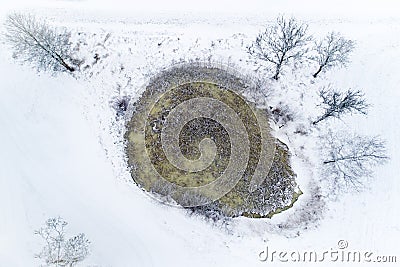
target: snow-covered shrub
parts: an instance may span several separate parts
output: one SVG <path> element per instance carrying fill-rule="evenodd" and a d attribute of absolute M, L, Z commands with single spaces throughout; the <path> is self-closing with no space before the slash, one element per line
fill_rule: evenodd
<path fill-rule="evenodd" d="M 221 209 L 220 204 L 217 203 L 219 202 L 212 202 L 212 203 L 205 205 L 194 207 L 188 208 L 188 211 L 189 209 L 191 215 L 198 215 L 207 220 L 213 223 L 218 224 L 227 224 L 232 219 L 226 215 Z"/>
<path fill-rule="evenodd" d="M 123 116 L 127 110 L 130 100 L 130 98 L 131 97 L 123 95 L 125 96 L 119 96 L 114 99 L 112 105 L 113 108 L 116 112 L 117 117 Z"/>
<path fill-rule="evenodd" d="M 35 234 L 39 235 L 46 243 L 42 250 L 35 256 L 44 261 L 47 266 L 75 266 L 79 262 L 83 261 L 89 255 L 89 249 L 90 241 L 86 238 L 85 234 L 81 233 L 66 240 L 65 233 L 65 228 L 68 223 L 60 217 L 56 218 L 51 218 L 46 221 L 44 226 L 35 232 Z"/>
<path fill-rule="evenodd" d="M 294 112 L 291 109 L 288 105 L 281 102 L 280 102 L 274 107 L 270 107 L 271 114 L 274 121 L 279 127 L 280 128 L 284 126 L 289 122 L 293 121 L 295 116 Z"/>

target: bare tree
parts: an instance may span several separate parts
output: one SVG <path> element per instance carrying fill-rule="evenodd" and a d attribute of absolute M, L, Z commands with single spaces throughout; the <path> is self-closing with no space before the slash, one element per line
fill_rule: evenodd
<path fill-rule="evenodd" d="M 65 71 L 74 72 L 77 68 L 73 65 L 78 63 L 78 60 L 72 58 L 71 53 L 70 33 L 64 30 L 60 30 L 50 27 L 46 22 L 36 19 L 36 17 L 32 15 L 28 15 L 17 13 L 15 13 L 8 16 L 5 25 L 7 31 L 5 35 L 7 42 L 14 48 L 14 57 L 20 59 L 22 62 L 33 63 L 40 69 L 58 71 Z"/>
<path fill-rule="evenodd" d="M 322 89 L 319 94 L 322 99 L 322 105 L 324 109 L 324 113 L 313 122 L 314 125 L 330 117 L 340 118 L 342 116 L 346 114 L 359 113 L 366 115 L 369 105 L 366 101 L 363 93 L 359 90 L 354 90 L 356 91 L 350 89 L 343 93 L 330 88 L 328 89 Z"/>
<path fill-rule="evenodd" d="M 293 18 L 288 19 L 282 16 L 277 18 L 276 22 L 272 27 L 268 27 L 265 31 L 259 34 L 255 41 L 248 49 L 249 54 L 267 62 L 272 63 L 275 67 L 275 72 L 273 79 L 278 80 L 282 66 L 286 65 L 291 60 L 298 60 L 307 52 L 306 45 L 311 39 L 311 37 L 307 35 L 307 30 L 308 26 L 298 22 Z"/>
<path fill-rule="evenodd" d="M 358 191 L 364 187 L 364 183 L 363 178 L 370 177 L 373 173 L 373 167 L 385 163 L 388 159 L 384 141 L 380 137 L 374 136 L 373 137 L 354 135 L 342 133 L 343 134 L 334 134 L 330 133 L 323 138 L 325 147 L 323 148 L 326 154 L 323 163 L 329 177 L 333 177 L 333 190 L 354 190 Z"/>
<path fill-rule="evenodd" d="M 339 34 L 335 32 L 331 32 L 322 40 L 316 43 L 315 49 L 317 53 L 315 56 L 311 57 L 312 60 L 318 62 L 319 66 L 318 70 L 312 75 L 315 79 L 321 71 L 337 66 L 345 66 L 349 62 L 348 58 L 350 54 L 353 50 L 355 46 L 354 41 L 346 39 Z"/>
<path fill-rule="evenodd" d="M 89 246 L 90 242 L 83 233 L 68 239 L 65 238 L 65 228 L 68 223 L 59 217 L 57 218 L 51 218 L 46 221 L 45 226 L 34 233 L 43 238 L 46 243 L 42 250 L 36 257 L 44 260 L 47 266 L 67 266 L 71 267 L 76 265 L 80 261 L 84 260 L 89 253 Z"/>

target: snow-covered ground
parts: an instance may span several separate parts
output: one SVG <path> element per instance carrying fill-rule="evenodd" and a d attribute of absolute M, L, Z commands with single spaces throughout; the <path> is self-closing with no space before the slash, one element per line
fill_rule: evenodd
<path fill-rule="evenodd" d="M 83 41 L 79 53 L 87 59 L 89 68 L 75 78 L 64 74 L 53 77 L 47 73 L 38 74 L 28 66 L 19 66 L 11 57 L 11 51 L 2 43 L 0 54 L 0 266 L 37 266 L 41 263 L 33 257 L 43 244 L 34 233 L 48 217 L 60 216 L 69 222 L 67 233 L 72 235 L 83 231 L 91 241 L 91 254 L 80 266 L 260 266 L 272 264 L 258 260 L 260 252 L 267 247 L 271 250 L 304 251 L 329 251 L 336 249 L 338 240 L 346 240 L 352 251 L 370 251 L 377 255 L 395 255 L 400 262 L 398 240 L 400 233 L 399 213 L 400 189 L 399 175 L 400 97 L 400 16 L 396 15 L 394 1 L 359 2 L 341 1 L 328 10 L 318 6 L 316 1 L 306 1 L 303 6 L 287 0 L 275 5 L 257 2 L 253 5 L 234 3 L 230 14 L 221 3 L 215 7 L 216 12 L 210 12 L 203 6 L 213 1 L 206 1 L 197 9 L 185 2 L 173 1 L 179 13 L 165 3 L 158 7 L 161 12 L 151 13 L 153 0 L 144 5 L 142 14 L 133 3 L 125 8 L 121 1 L 99 4 L 93 9 L 93 1 L 42 1 L 36 8 L 30 3 L 19 4 L 17 8 L 26 8 L 46 18 L 55 25 L 65 25 L 74 32 L 73 39 Z M 126 169 L 121 142 L 122 120 L 117 121 L 111 105 L 117 96 L 126 95 L 137 99 L 151 75 L 177 61 L 194 59 L 207 60 L 211 54 L 213 62 L 232 63 L 244 72 L 251 73 L 257 68 L 246 53 L 245 48 L 265 25 L 273 20 L 279 13 L 292 13 L 309 24 L 310 32 L 319 38 L 333 29 L 358 42 L 347 69 L 335 69 L 323 75 L 314 83 L 305 74 L 308 70 L 286 71 L 279 82 L 270 84 L 277 96 L 284 95 L 287 102 L 296 105 L 299 95 L 313 95 L 308 92 L 329 83 L 345 89 L 350 88 L 362 89 L 372 106 L 367 117 L 347 117 L 344 122 L 332 122 L 330 127 L 347 128 L 362 134 L 380 135 L 386 140 L 391 160 L 386 164 L 378 168 L 374 178 L 369 182 L 369 190 L 356 194 L 343 195 L 337 200 L 326 203 L 322 218 L 314 223 L 306 230 L 302 228 L 278 231 L 276 226 L 296 217 L 306 202 L 310 179 L 317 179 L 317 170 L 310 169 L 313 160 L 294 155 L 293 166 L 304 194 L 292 209 L 266 220 L 238 218 L 225 227 L 214 226 L 196 217 L 191 217 L 183 210 L 163 205 L 145 194 L 131 182 L 129 173 Z M 314 146 L 303 139 L 290 140 L 285 129 L 274 132 L 295 151 L 299 143 Z M 16 5 L 6 6 L 0 12 L 1 17 Z M 101 59 L 93 65 L 93 53 L 98 53 Z M 352 264 L 335 262 L 328 266 L 349 266 Z M 299 111 L 309 112 L 308 107 L 295 106 Z M 370 263 L 370 267 L 396 264 Z M 298 267 L 306 264 L 292 263 Z"/>

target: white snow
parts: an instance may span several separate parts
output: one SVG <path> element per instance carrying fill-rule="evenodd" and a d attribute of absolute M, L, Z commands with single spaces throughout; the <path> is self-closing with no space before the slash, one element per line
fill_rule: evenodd
<path fill-rule="evenodd" d="M 72 235 L 83 231 L 91 241 L 91 255 L 79 266 L 264 266 L 271 263 L 258 261 L 258 255 L 266 246 L 274 250 L 307 250 L 322 251 L 336 248 L 339 240 L 348 240 L 351 250 L 368 250 L 381 255 L 395 255 L 400 262 L 398 240 L 400 233 L 399 215 L 400 187 L 399 170 L 400 102 L 400 16 L 395 13 L 395 1 L 340 1 L 328 10 L 315 0 L 302 4 L 289 0 L 267 5 L 256 0 L 254 4 L 208 1 L 195 5 L 180 1 L 159 6 L 148 0 L 141 6 L 120 1 L 101 2 L 93 1 L 41 1 L 37 6 L 25 2 L 5 1 L 0 16 L 17 7 L 30 10 L 47 18 L 56 25 L 64 25 L 76 32 L 85 32 L 88 44 L 79 52 L 90 61 L 94 51 L 105 57 L 77 80 L 65 74 L 54 77 L 46 73 L 38 74 L 28 66 L 20 66 L 12 58 L 8 47 L 1 44 L 0 63 L 0 266 L 37 266 L 41 263 L 33 255 L 42 248 L 41 240 L 32 233 L 49 217 L 60 216 L 69 222 L 67 234 Z M 369 183 L 370 189 L 361 193 L 344 195 L 337 201 L 328 201 L 322 220 L 311 225 L 309 230 L 277 230 L 277 225 L 295 217 L 310 193 L 308 182 L 318 178 L 316 169 L 312 169 L 317 159 L 312 156 L 316 144 L 306 138 L 289 136 L 290 129 L 276 129 L 275 134 L 288 144 L 294 153 L 293 164 L 303 194 L 293 208 L 268 220 L 235 219 L 227 229 L 212 225 L 196 217 L 191 217 L 183 210 L 163 205 L 146 194 L 132 183 L 124 161 L 121 133 L 123 122 L 115 120 L 115 113 L 110 106 L 115 97 L 126 94 L 137 100 L 150 75 L 180 59 L 206 59 L 210 54 L 215 62 L 231 62 L 245 72 L 251 73 L 256 67 L 246 54 L 245 47 L 267 23 L 272 21 L 279 13 L 293 14 L 309 23 L 311 32 L 320 37 L 332 30 L 339 31 L 348 38 L 356 40 L 357 46 L 347 69 L 335 69 L 323 75 L 313 84 L 308 70 L 286 71 L 279 82 L 270 84 L 276 94 L 272 102 L 282 96 L 299 114 L 299 118 L 306 119 L 315 100 L 309 91 L 330 83 L 343 89 L 352 88 L 362 89 L 373 106 L 367 118 L 359 116 L 346 117 L 344 122 L 334 121 L 327 125 L 341 129 L 347 128 L 362 134 L 379 134 L 386 140 L 391 159 L 388 164 L 378 168 L 375 176 Z M 299 106 L 300 95 L 305 95 L 307 105 Z M 333 263 L 328 266 L 349 266 L 349 263 Z M 306 145 L 305 156 L 301 155 L 300 145 Z M 212 4 L 215 12 L 208 12 L 207 4 Z M 110 31 L 111 38 L 99 46 Z M 179 14 L 171 12 L 175 6 Z M 227 12 L 226 5 L 233 8 Z M 125 70 L 120 71 L 121 63 Z"/>

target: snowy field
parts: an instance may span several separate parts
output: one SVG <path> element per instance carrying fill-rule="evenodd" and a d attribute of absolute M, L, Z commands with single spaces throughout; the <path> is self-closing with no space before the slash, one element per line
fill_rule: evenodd
<path fill-rule="evenodd" d="M 309 263 L 259 261 L 260 252 L 266 249 L 280 251 L 315 251 L 321 253 L 338 249 L 338 240 L 346 240 L 350 251 L 371 251 L 373 255 L 396 256 L 399 263 L 400 213 L 397 204 L 400 200 L 400 147 L 399 143 L 400 129 L 400 15 L 396 13 L 396 1 L 338 1 L 330 7 L 317 1 L 278 1 L 259 1 L 227 2 L 208 1 L 192 3 L 175 1 L 171 4 L 148 1 L 144 4 L 132 2 L 62 1 L 40 1 L 34 4 L 6 0 L 0 11 L 2 21 L 11 10 L 29 11 L 45 18 L 53 25 L 64 26 L 73 32 L 73 40 L 82 44 L 78 54 L 85 58 L 88 67 L 75 77 L 67 74 L 54 75 L 44 72 L 38 73 L 29 66 L 16 64 L 11 51 L 0 39 L 0 266 L 38 266 L 42 263 L 33 257 L 44 244 L 34 233 L 49 217 L 62 216 L 68 223 L 67 235 L 84 232 L 91 242 L 91 255 L 78 266 L 276 266 L 305 266 Z M 162 69 L 180 61 L 205 60 L 233 65 L 245 73 L 265 75 L 264 68 L 250 59 L 246 49 L 260 31 L 279 14 L 293 15 L 307 23 L 314 37 L 321 38 L 332 29 L 357 42 L 348 68 L 334 69 L 313 80 L 307 67 L 294 71 L 287 69 L 278 82 L 271 82 L 272 102 L 284 98 L 298 113 L 299 120 L 308 118 L 310 110 L 307 104 L 315 105 L 312 90 L 330 84 L 343 88 L 362 89 L 372 106 L 367 117 L 349 116 L 343 121 L 332 121 L 328 126 L 340 131 L 346 129 L 362 134 L 379 135 L 386 140 L 390 161 L 379 167 L 363 192 L 339 195 L 338 199 L 328 198 L 319 217 L 305 227 L 300 222 L 297 229 L 294 224 L 300 219 L 295 214 L 303 214 L 310 192 L 308 183 L 319 181 L 318 170 L 314 169 L 316 144 L 304 137 L 290 138 L 290 128 L 275 129 L 274 134 L 287 144 L 293 153 L 293 167 L 303 194 L 292 208 L 269 219 L 235 218 L 227 226 L 214 225 L 197 216 L 189 216 L 185 210 L 163 205 L 146 194 L 133 184 L 126 166 L 122 143 L 123 120 L 117 120 L 111 104 L 120 96 L 130 96 L 132 102 L 138 99 L 150 77 Z M 396 263 L 346 263 L 326 261 L 312 265 L 343 266 L 396 266 Z M 278 226 L 292 220 L 292 225 L 284 230 Z M 298 105 L 299 97 L 305 95 L 305 105 Z M 96 63 L 92 56 L 97 53 L 100 59 Z M 304 156 L 299 149 L 305 145 Z"/>

